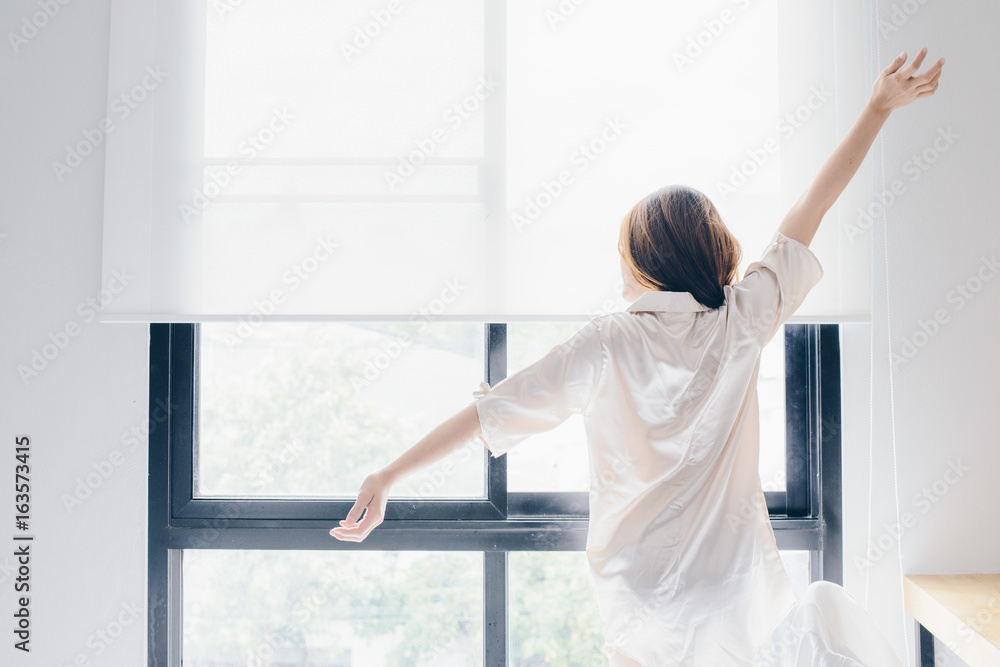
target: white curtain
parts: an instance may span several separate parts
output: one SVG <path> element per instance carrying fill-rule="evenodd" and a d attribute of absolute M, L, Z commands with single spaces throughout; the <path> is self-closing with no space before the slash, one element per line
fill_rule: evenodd
<path fill-rule="evenodd" d="M 392 0 L 336 2 L 325 0 L 115 0 L 112 13 L 105 198 L 104 278 L 125 274 L 128 285 L 104 306 L 104 321 L 205 321 L 242 319 L 406 319 L 422 313 L 444 320 L 498 321 L 583 318 L 622 309 L 617 241 L 619 222 L 634 203 L 663 184 L 686 183 L 709 194 L 744 247 L 740 273 L 759 256 L 789 207 L 797 199 L 858 114 L 867 94 L 861 2 L 740 0 L 715 4 L 632 0 L 610 2 L 457 0 Z M 826 274 L 791 321 L 849 321 L 869 318 L 867 180 L 863 169 L 810 245 Z"/>

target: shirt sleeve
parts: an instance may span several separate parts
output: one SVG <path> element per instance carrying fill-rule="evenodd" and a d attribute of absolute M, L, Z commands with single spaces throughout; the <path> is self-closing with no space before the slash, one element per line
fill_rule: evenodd
<path fill-rule="evenodd" d="M 496 459 L 531 435 L 553 429 L 575 413 L 585 415 L 589 413 L 590 405 L 602 374 L 604 354 L 597 320 L 592 320 L 568 340 L 553 347 L 544 357 L 498 383 L 477 399 L 476 403 L 482 432 L 480 438 Z"/>
<path fill-rule="evenodd" d="M 776 231 L 769 246 L 758 261 L 748 267 L 742 280 L 732 288 L 736 307 L 743 321 L 762 347 L 770 341 L 780 327 L 798 308 L 811 290 L 823 276 L 823 270 L 817 258 L 807 246 Z"/>

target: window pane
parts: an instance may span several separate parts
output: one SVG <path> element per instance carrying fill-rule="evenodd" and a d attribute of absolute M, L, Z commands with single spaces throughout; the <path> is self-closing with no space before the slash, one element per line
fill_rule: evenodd
<path fill-rule="evenodd" d="M 511 643 L 511 666 L 516 667 L 540 664 L 579 665 L 607 665 L 602 649 L 604 641 L 593 596 L 593 590 L 584 552 L 515 552 L 510 554 L 509 580 Z M 796 595 L 800 600 L 809 582 L 809 551 L 781 550 L 780 555 Z"/>
<path fill-rule="evenodd" d="M 483 644 L 483 560 L 481 552 L 230 551 L 204 549 L 183 552 L 183 662 L 186 667 L 233 665 L 308 665 L 312 667 L 360 667 L 436 665 L 445 656 L 450 666 L 482 666 Z"/>
<path fill-rule="evenodd" d="M 593 593 L 592 582 L 584 552 L 514 552 L 509 555 L 510 645 L 510 664 L 514 667 L 542 665 L 583 666 L 589 667 L 608 664 L 602 653 L 604 641 Z"/>
<path fill-rule="evenodd" d="M 242 2 L 236 11 L 217 11 L 216 2 L 208 9 L 206 29 L 204 127 L 206 157 L 255 157 L 257 144 L 247 146 L 247 134 L 257 133 L 274 108 L 286 108 L 293 118 L 279 139 L 265 146 L 264 159 L 288 157 L 309 158 L 356 158 L 379 157 L 396 160 L 401 153 L 413 151 L 413 141 L 445 133 L 446 139 L 435 146 L 434 157 L 477 157 L 483 152 L 483 114 L 465 114 L 454 124 L 452 106 L 475 91 L 484 72 L 484 7 L 482 2 L 450 0 L 408 5 L 397 15 L 387 10 L 385 1 L 328 2 L 324 0 L 300 0 L 296 2 Z"/>
<path fill-rule="evenodd" d="M 587 492 L 589 488 L 589 459 L 582 416 L 572 415 L 564 423 L 548 432 L 537 434 L 506 454 L 508 458 L 508 489 L 513 492 L 542 491 L 570 491 Z M 567 340 L 584 326 L 584 322 L 563 323 L 511 323 L 507 325 L 507 341 L 508 377 L 545 356 L 554 346 Z"/>
<path fill-rule="evenodd" d="M 785 325 L 782 325 L 767 346 L 762 350 L 758 378 L 758 395 L 760 426 L 759 472 L 763 490 L 778 492 L 786 490 L 786 437 L 785 390 Z"/>
<path fill-rule="evenodd" d="M 483 326 L 472 323 L 385 322 L 360 324 L 338 323 L 266 323 L 253 328 L 241 323 L 201 325 L 199 437 L 195 453 L 195 494 L 202 496 L 325 496 L 354 497 L 365 475 L 385 465 L 445 419 L 475 400 L 472 392 L 483 379 Z M 393 497 L 483 497 L 485 449 L 476 440 L 444 459 L 393 486 Z"/>

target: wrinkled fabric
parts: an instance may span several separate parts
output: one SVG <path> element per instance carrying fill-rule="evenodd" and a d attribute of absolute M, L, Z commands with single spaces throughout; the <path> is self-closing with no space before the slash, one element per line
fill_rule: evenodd
<path fill-rule="evenodd" d="M 725 287 L 725 304 L 713 310 L 703 306 L 688 292 L 646 291 L 624 311 L 596 317 L 538 361 L 489 388 L 484 383 L 476 398 L 484 443 L 496 458 L 534 434 L 555 428 L 573 414 L 583 415 L 590 461 L 590 520 L 586 551 L 608 653 L 617 652 L 646 666 L 681 665 L 750 665 L 773 631 L 793 610 L 797 602 L 777 549 L 758 473 L 759 445 L 757 386 L 760 352 L 824 274 L 818 259 L 806 246 L 777 232 L 758 262 L 751 263 L 741 281 Z"/>
<path fill-rule="evenodd" d="M 840 586 L 827 581 L 817 581 L 809 585 L 802 599 L 768 637 L 753 661 L 753 667 L 902 667 L 903 663 L 871 620 L 864 608 Z"/>

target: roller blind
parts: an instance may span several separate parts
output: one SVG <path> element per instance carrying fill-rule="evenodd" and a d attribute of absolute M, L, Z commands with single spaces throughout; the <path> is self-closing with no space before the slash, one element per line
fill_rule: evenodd
<path fill-rule="evenodd" d="M 623 216 L 644 195 L 671 182 L 692 185 L 710 196 L 744 248 L 740 272 L 759 257 L 783 217 L 858 114 L 867 92 L 860 3 L 737 0 L 712 7 L 698 3 L 627 0 L 605 3 L 451 0 L 330 2 L 326 0 L 115 0 L 112 11 L 106 167 L 103 276 L 126 275 L 126 287 L 104 306 L 103 321 L 203 321 L 244 319 L 407 319 L 423 312 L 443 320 L 500 321 L 585 318 L 623 308 L 616 235 Z M 870 194 L 861 174 L 823 224 L 811 245 L 826 273 L 792 320 L 842 321 L 868 318 L 868 239 L 862 213 Z"/>

